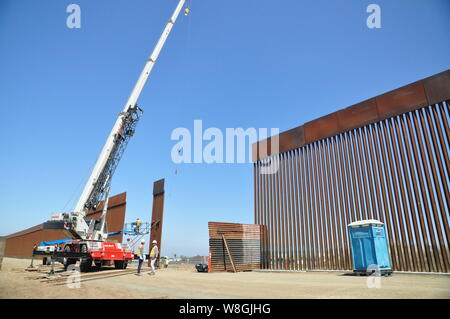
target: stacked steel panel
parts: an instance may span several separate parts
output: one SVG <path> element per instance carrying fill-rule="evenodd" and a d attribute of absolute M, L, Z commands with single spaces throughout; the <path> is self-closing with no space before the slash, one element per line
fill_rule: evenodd
<path fill-rule="evenodd" d="M 263 267 L 271 269 L 306 270 L 320 269 L 327 270 L 352 269 L 347 225 L 353 221 L 365 219 L 378 219 L 386 224 L 391 256 L 394 270 L 428 272 L 450 272 L 449 246 L 450 170 L 450 126 L 450 70 L 444 72 L 331 114 L 279 135 L 279 150 L 260 151 L 272 143 L 270 139 L 254 144 L 255 223 L 267 226 L 267 240 L 264 250 Z M 278 165 L 278 170 L 273 174 L 265 174 L 263 169 L 269 165 Z"/>
<path fill-rule="evenodd" d="M 236 271 L 245 271 L 261 268 L 261 241 L 264 237 L 264 227 L 261 225 L 252 225 L 233 223 L 208 222 L 209 234 L 209 245 L 211 258 L 210 263 L 210 272 L 225 271 L 234 271 L 233 266 L 229 257 L 222 235 L 224 236 L 231 254 Z"/>

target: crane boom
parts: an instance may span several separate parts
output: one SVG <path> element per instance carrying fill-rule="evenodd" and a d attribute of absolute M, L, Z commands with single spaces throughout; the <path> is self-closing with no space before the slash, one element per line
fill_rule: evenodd
<path fill-rule="evenodd" d="M 131 124 L 129 133 L 133 133 L 135 122 L 139 119 L 141 111 L 137 107 L 136 103 L 161 51 L 186 0 L 180 0 L 170 19 L 167 23 L 152 53 L 148 59 L 123 109 L 115 123 L 105 143 L 75 208 L 74 212 L 86 212 L 90 209 L 95 207 L 99 203 L 101 196 L 104 192 L 105 187 L 103 187 L 102 182 L 107 179 L 108 175 L 113 175 L 115 167 L 113 163 L 107 163 L 117 161 L 115 154 L 119 149 L 121 140 L 127 133 L 123 128 L 128 129 L 127 124 Z"/>
<path fill-rule="evenodd" d="M 58 228 L 62 225 L 66 229 L 75 237 L 83 239 L 91 239 L 93 226 L 84 219 L 88 211 L 92 209 L 95 210 L 100 202 L 108 193 L 113 174 L 130 139 L 133 135 L 137 124 L 143 112 L 137 105 L 138 99 L 158 57 L 185 3 L 185 0 L 180 0 L 171 17 L 167 23 L 156 45 L 148 59 L 122 111 L 119 115 L 97 159 L 93 169 L 87 181 L 73 212 L 56 215 L 52 216 L 52 220 L 44 224 L 44 228 Z M 105 238 L 100 234 L 99 238 L 95 238 L 96 240 Z M 103 213 L 102 219 L 106 217 Z M 103 219 L 100 223 L 104 225 Z M 56 223 L 60 223 L 58 227 Z"/>

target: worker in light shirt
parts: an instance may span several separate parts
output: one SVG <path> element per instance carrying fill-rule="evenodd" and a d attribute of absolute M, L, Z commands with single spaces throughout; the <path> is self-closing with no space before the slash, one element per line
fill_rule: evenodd
<path fill-rule="evenodd" d="M 148 274 L 153 275 L 155 275 L 155 263 L 159 255 L 159 251 L 156 240 L 153 240 L 152 242 L 152 246 L 153 246 L 150 252 L 150 256 L 149 254 L 150 260 L 151 272 Z"/>
<path fill-rule="evenodd" d="M 142 265 L 145 259 L 144 248 L 145 240 L 142 240 L 140 245 L 138 247 L 137 256 L 139 257 L 139 261 L 137 273 L 136 275 L 140 276 L 141 275 L 140 271 L 141 272 Z"/>

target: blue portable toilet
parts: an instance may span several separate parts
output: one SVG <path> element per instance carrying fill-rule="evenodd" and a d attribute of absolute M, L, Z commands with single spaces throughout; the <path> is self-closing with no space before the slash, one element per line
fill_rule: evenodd
<path fill-rule="evenodd" d="M 353 222 L 348 225 L 348 230 L 351 244 L 353 267 L 354 272 L 361 273 L 371 273 L 378 269 L 382 273 L 391 274 L 392 272 L 391 263 L 385 228 L 385 225 L 380 221 L 371 219 Z"/>

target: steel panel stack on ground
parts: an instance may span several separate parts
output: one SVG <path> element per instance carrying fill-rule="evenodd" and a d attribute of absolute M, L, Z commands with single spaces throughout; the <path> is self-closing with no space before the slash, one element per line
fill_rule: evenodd
<path fill-rule="evenodd" d="M 38 244 L 43 241 L 50 241 L 68 238 L 66 234 L 63 230 L 44 230 L 42 224 L 41 224 L 7 236 L 6 237 L 5 257 L 14 257 L 27 258 L 31 257 L 34 244 Z M 108 207 L 107 223 L 108 231 L 113 232 L 123 230 L 126 210 L 126 193 L 122 193 L 117 195 L 110 197 Z M 102 202 L 96 212 L 90 212 L 87 216 L 87 218 L 99 218 L 101 214 Z M 122 240 L 122 235 L 110 237 L 110 240 L 121 242 Z"/>
<path fill-rule="evenodd" d="M 209 246 L 211 255 L 210 272 L 225 271 L 233 271 L 233 267 L 223 240 L 222 234 L 225 238 L 235 266 L 237 271 L 243 271 L 261 268 L 261 263 L 262 247 L 261 242 L 264 238 L 264 226 L 260 225 L 252 225 L 233 223 L 208 222 L 209 236 Z"/>
<path fill-rule="evenodd" d="M 253 145 L 255 194 L 255 223 L 265 225 L 267 229 L 266 253 L 262 261 L 264 268 L 296 270 L 352 270 L 347 224 L 364 219 L 378 219 L 386 224 L 391 255 L 394 270 L 401 271 L 434 272 L 450 272 L 449 246 L 450 170 L 450 126 L 450 70 L 441 73 L 341 110 L 280 134 L 279 138 L 280 150 L 265 150 L 266 146 L 271 144 L 270 138 Z M 274 174 L 264 174 L 263 170 L 269 163 L 278 164 L 280 169 Z"/>

